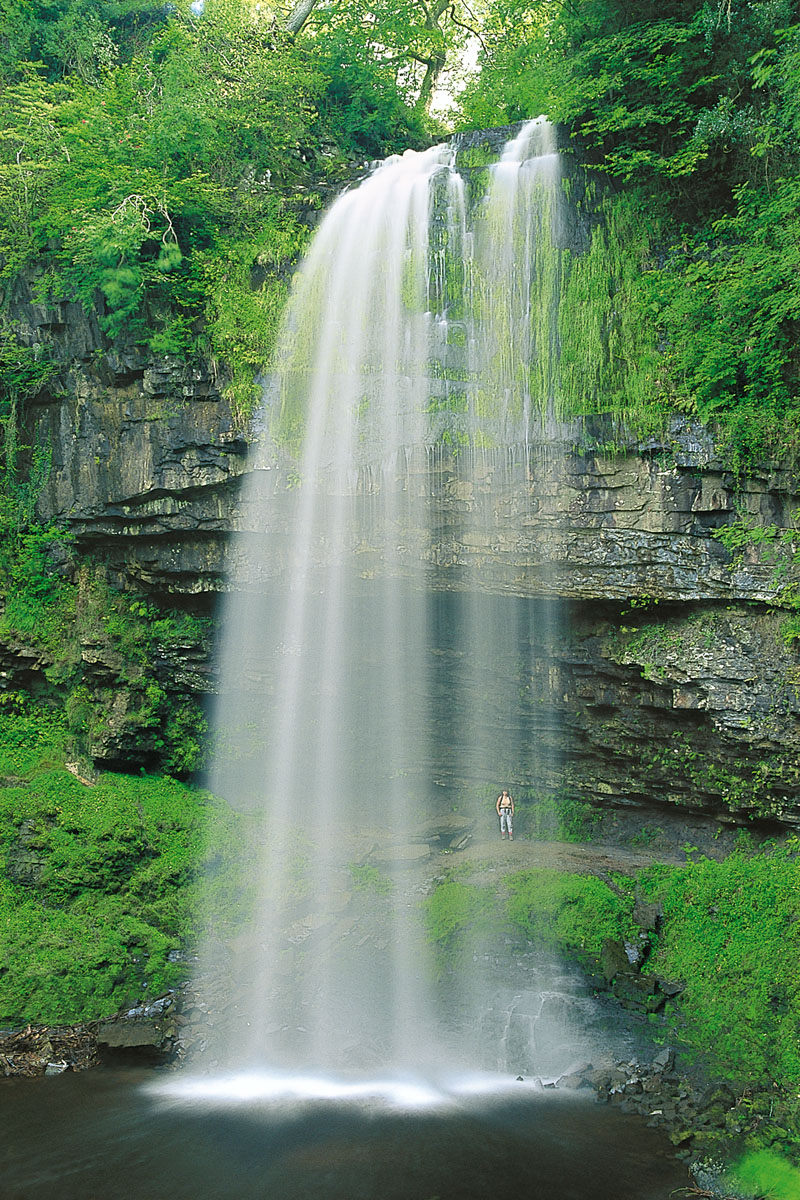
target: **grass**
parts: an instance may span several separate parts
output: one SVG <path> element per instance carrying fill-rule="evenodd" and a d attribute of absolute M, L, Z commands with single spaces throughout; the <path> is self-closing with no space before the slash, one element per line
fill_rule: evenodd
<path fill-rule="evenodd" d="M 90 1020 L 142 999 L 161 994 L 186 974 L 181 959 L 206 930 L 223 937 L 235 926 L 241 893 L 246 890 L 247 842 L 244 820 L 207 792 L 187 786 L 165 776 L 102 773 L 92 785 L 80 781 L 65 768 L 66 725 L 59 713 L 30 705 L 23 711 L 0 711 L 0 939 L 5 949 L 0 975 L 0 1023 L 9 1024 L 28 1022 L 58 1023 Z M 219 832 L 216 852 L 210 849 L 208 834 L 212 821 Z"/>

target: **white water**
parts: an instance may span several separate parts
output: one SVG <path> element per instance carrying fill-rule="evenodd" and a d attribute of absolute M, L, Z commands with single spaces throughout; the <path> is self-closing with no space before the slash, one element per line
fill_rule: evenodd
<path fill-rule="evenodd" d="M 263 811 L 265 855 L 250 932 L 232 950 L 240 1017 L 214 1051 L 223 1066 L 299 1072 L 432 1072 L 479 1062 L 475 1048 L 462 1045 L 456 1055 L 439 1027 L 435 974 L 421 922 L 423 875 L 414 864 L 428 821 L 448 809 L 491 815 L 496 790 L 515 781 L 514 772 L 551 779 L 554 764 L 519 716 L 519 689 L 531 689 L 532 663 L 518 660 L 500 690 L 486 691 L 488 674 L 524 645 L 531 654 L 542 639 L 532 608 L 488 606 L 481 590 L 493 590 L 485 550 L 503 526 L 495 497 L 513 495 L 525 505 L 532 429 L 551 408 L 555 352 L 557 165 L 550 128 L 541 119 L 525 126 L 494 168 L 483 207 L 472 216 L 448 146 L 390 159 L 328 211 L 294 282 L 263 418 L 283 456 L 280 466 L 265 449 L 243 510 L 257 514 L 237 553 L 244 563 L 227 607 L 219 726 L 226 749 L 215 766 L 211 786 L 237 806 Z M 431 731 L 450 707 L 458 714 L 447 755 Z M 458 611 L 444 613 L 436 591 L 444 585 L 464 593 Z M 448 571 L 436 565 L 443 541 L 456 547 Z M 461 984 L 468 993 L 474 973 L 466 963 Z"/>
<path fill-rule="evenodd" d="M 476 408 L 503 446 L 527 445 L 542 427 L 541 418 L 551 413 L 557 377 L 557 325 L 560 259 L 554 248 L 560 234 L 562 205 L 560 162 L 552 126 L 542 117 L 524 125 L 519 134 L 507 144 L 498 163 L 491 170 L 491 183 L 481 212 L 476 221 L 473 272 L 473 307 L 476 317 L 473 345 L 476 362 Z"/>

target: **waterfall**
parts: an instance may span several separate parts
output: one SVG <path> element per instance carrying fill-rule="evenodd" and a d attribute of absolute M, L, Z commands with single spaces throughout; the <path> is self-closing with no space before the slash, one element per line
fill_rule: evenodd
<path fill-rule="evenodd" d="M 420 913 L 432 823 L 478 819 L 495 838 L 494 789 L 511 782 L 521 756 L 552 776 L 553 764 L 519 716 L 519 690 L 530 689 L 531 665 L 518 657 L 542 641 L 541 619 L 509 597 L 499 618 L 485 606 L 493 541 L 501 538 L 496 497 L 527 503 L 531 432 L 552 409 L 556 353 L 558 162 L 549 125 L 542 119 L 525 125 L 493 168 L 483 201 L 471 204 L 451 146 L 393 157 L 332 204 L 294 281 L 262 414 L 264 437 L 242 505 L 246 526 L 235 551 L 240 565 L 225 612 L 217 759 L 210 785 L 234 805 L 264 812 L 264 860 L 249 931 L 232 950 L 229 968 L 237 979 L 238 1017 L 215 1049 L 216 1061 L 292 1071 L 423 1071 L 454 1063 L 439 1029 L 433 967 Z M 452 740 L 443 747 L 430 731 L 452 712 Z M 487 671 L 506 667 L 505 684 L 486 691 Z"/>
<path fill-rule="evenodd" d="M 525 124 L 518 135 L 507 144 L 498 163 L 492 167 L 490 185 L 476 221 L 473 272 L 474 351 L 477 367 L 475 408 L 500 445 L 529 444 L 536 423 L 552 413 L 557 376 L 557 326 L 560 270 L 557 248 L 561 233 L 560 162 L 552 126 L 542 117 Z"/>

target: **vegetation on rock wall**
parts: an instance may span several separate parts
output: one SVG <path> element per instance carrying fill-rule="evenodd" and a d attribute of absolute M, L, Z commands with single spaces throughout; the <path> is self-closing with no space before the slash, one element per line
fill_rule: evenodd
<path fill-rule="evenodd" d="M 743 846 L 720 862 L 688 853 L 684 867 L 660 865 L 641 870 L 632 878 L 616 875 L 608 880 L 543 868 L 509 874 L 490 887 L 469 882 L 469 866 L 462 864 L 432 892 L 427 901 L 429 936 L 449 954 L 481 928 L 495 937 L 502 918 L 527 940 L 559 947 L 596 971 L 608 942 L 637 941 L 639 932 L 634 916 L 637 898 L 659 906 L 658 932 L 648 934 L 652 952 L 642 968 L 642 979 L 656 976 L 681 983 L 678 995 L 668 1000 L 665 1017 L 655 1018 L 662 1034 L 697 1056 L 709 1069 L 743 1088 L 774 1088 L 767 1113 L 757 1113 L 751 1141 L 796 1156 L 800 1076 L 797 1031 L 800 1026 L 800 984 L 796 969 L 800 948 L 800 890 L 798 886 L 798 839 L 779 846 L 765 846 L 756 853 Z"/>
<path fill-rule="evenodd" d="M 137 1001 L 158 996 L 187 975 L 186 958 L 204 931 L 225 937 L 234 926 L 245 881 L 248 838 L 242 819 L 213 797 L 163 777 L 102 774 L 81 777 L 75 766 L 66 769 L 69 734 L 63 716 L 18 696 L 6 695 L 0 708 L 0 933 L 4 950 L 0 974 L 0 1023 L 82 1021 L 110 1014 Z M 222 833 L 212 862 L 208 854 L 206 832 L 212 818 Z"/>
<path fill-rule="evenodd" d="M 22 527 L 11 521 L 0 541 L 0 588 L 5 598 L 0 616 L 0 638 L 8 647 L 23 647 L 37 680 L 34 686 L 41 699 L 63 710 L 69 751 L 74 757 L 138 764 L 156 764 L 173 775 L 185 776 L 204 765 L 207 723 L 199 706 L 173 680 L 176 659 L 186 647 L 207 650 L 209 620 L 186 611 L 160 610 L 154 603 L 111 587 L 100 564 L 70 562 L 69 540 L 61 532 L 32 524 Z"/>
<path fill-rule="evenodd" d="M 666 696 L 663 708 L 670 712 L 676 699 L 703 719 L 677 728 L 663 720 L 650 725 L 647 737 L 642 727 L 614 731 L 617 750 L 632 764 L 630 789 L 683 803 L 675 781 L 685 780 L 687 791 L 714 811 L 726 811 L 746 819 L 784 819 L 795 807 L 800 777 L 793 737 L 797 717 L 798 669 L 793 649 L 796 613 L 787 599 L 788 615 L 746 609 L 738 613 L 727 607 L 686 612 L 640 608 L 626 615 L 625 622 L 605 635 L 604 654 L 610 661 L 641 670 L 641 678 Z M 731 683 L 710 683 L 715 667 L 723 680 L 752 672 L 748 687 L 735 696 Z M 787 547 L 780 538 L 766 536 L 759 543 L 775 554 L 776 570 L 780 570 Z M 746 730 L 749 744 L 758 746 L 758 754 L 750 754 L 736 736 L 736 729 Z M 748 644 L 751 667 L 742 669 L 742 648 Z M 736 533 L 737 525 L 723 527 Z"/>
<path fill-rule="evenodd" d="M 660 226 L 639 193 L 606 196 L 596 205 L 591 190 L 586 201 L 596 207 L 599 219 L 592 227 L 588 248 L 582 253 L 564 252 L 559 310 L 560 359 L 559 366 L 560 409 L 564 416 L 612 411 L 627 428 L 641 436 L 662 431 L 669 414 L 679 406 L 655 338 L 651 313 L 649 321 L 643 279 L 653 266 L 653 247 Z"/>
<path fill-rule="evenodd" d="M 797 357 L 798 273 L 795 266 L 798 243 L 798 71 L 800 67 L 800 28 L 797 5 L 791 0 L 627 4 L 622 0 L 597 0 L 578 6 L 496 0 L 483 35 L 481 71 L 462 98 L 463 125 L 516 121 L 539 111 L 564 124 L 589 163 L 623 188 L 602 203 L 609 232 L 593 234 L 590 255 L 605 262 L 581 267 L 571 286 L 588 305 L 587 338 L 601 330 L 592 365 L 610 370 L 607 394 L 589 378 L 583 388 L 568 387 L 570 406 L 600 406 L 623 415 L 642 406 L 677 405 L 719 425 L 739 466 L 774 453 L 796 454 L 800 443 L 800 363 Z M 643 219 L 618 241 L 615 229 L 637 207 Z M 623 321 L 634 336 L 615 347 Z"/>
<path fill-rule="evenodd" d="M 243 416 L 253 408 L 255 373 L 265 367 L 286 289 L 286 276 L 307 238 L 307 220 L 351 153 L 381 154 L 422 138 L 419 121 L 364 56 L 351 64 L 327 43 L 296 43 L 243 3 L 208 4 L 201 16 L 179 6 L 95 4 L 78 0 L 62 8 L 39 0 L 33 4 L 10 3 L 0 21 L 0 277 L 8 290 L 19 270 L 35 263 L 41 299 L 75 298 L 96 309 L 103 332 L 148 344 L 156 354 L 211 355 L 226 365 L 232 395 Z M 369 112 L 358 106 L 370 94 Z"/>
<path fill-rule="evenodd" d="M 800 891 L 798 887 L 798 841 L 792 838 L 787 844 L 755 854 L 737 849 L 721 863 L 702 858 L 679 868 L 658 866 L 642 874 L 639 881 L 644 896 L 663 905 L 663 925 L 647 969 L 686 983 L 673 1015 L 679 1035 L 702 1054 L 711 1053 L 722 1068 L 739 1080 L 770 1078 L 796 1089 L 800 1081 L 800 1057 L 797 1034 L 800 1017 L 800 984 L 795 968 L 800 954 Z"/>

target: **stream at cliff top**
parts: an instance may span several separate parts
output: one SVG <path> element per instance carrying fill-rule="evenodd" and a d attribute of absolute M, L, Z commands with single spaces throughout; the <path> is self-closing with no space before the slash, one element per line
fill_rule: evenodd
<path fill-rule="evenodd" d="M 177 1101 L 154 1104 L 147 1084 L 152 1072 L 100 1070 L 53 1079 L 5 1079 L 0 1090 L 0 1120 L 4 1132 L 0 1152 L 0 1193 L 4 1200 L 312 1200 L 594 1200 L 666 1200 L 674 1189 L 687 1185 L 687 1171 L 674 1161 L 667 1139 L 634 1118 L 571 1096 L 551 1092 L 494 1098 L 464 1097 L 445 1106 L 385 1107 L 328 1102 L 208 1104 L 188 1108 Z"/>

